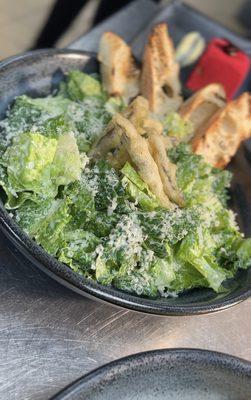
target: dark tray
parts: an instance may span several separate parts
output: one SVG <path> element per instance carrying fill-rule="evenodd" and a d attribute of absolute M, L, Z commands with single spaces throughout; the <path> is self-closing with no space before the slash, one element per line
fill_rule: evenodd
<path fill-rule="evenodd" d="M 198 11 L 178 0 L 175 0 L 168 6 L 160 11 L 147 28 L 142 31 L 132 43 L 134 53 L 137 58 L 141 59 L 144 47 L 147 37 L 153 26 L 160 22 L 164 22 L 168 24 L 169 33 L 173 40 L 176 46 L 183 36 L 191 31 L 199 31 L 207 41 L 214 37 L 222 37 L 227 39 L 251 56 L 251 41 L 234 33 L 222 25 L 209 18 Z M 238 222 L 242 230 L 246 236 L 251 236 L 251 140 L 247 140 L 241 147 L 229 166 L 234 175 L 231 190 L 231 207 L 235 210 L 238 215 Z M 236 96 L 243 92 L 251 90 L 251 70 L 249 74 Z M 184 84 L 194 65 L 181 69 L 181 79 Z"/>
<path fill-rule="evenodd" d="M 133 40 L 132 45 L 134 53 L 139 60 L 141 58 L 147 37 L 152 27 L 157 23 L 164 22 L 168 24 L 169 33 L 173 40 L 175 45 L 175 47 L 186 33 L 193 31 L 197 31 L 201 33 L 204 38 L 208 41 L 214 37 L 220 37 L 225 38 L 244 51 L 251 56 L 251 41 L 236 34 L 215 21 L 191 7 L 178 0 L 174 0 L 170 5 L 160 11 L 148 26 Z M 237 95 L 242 92 L 247 90 L 251 90 L 251 71 L 250 73 Z M 184 83 L 194 66 L 194 65 L 181 69 L 181 79 Z"/>

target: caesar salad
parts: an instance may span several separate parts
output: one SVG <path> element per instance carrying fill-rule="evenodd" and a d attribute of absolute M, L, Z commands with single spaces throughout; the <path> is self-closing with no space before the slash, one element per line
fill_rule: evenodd
<path fill-rule="evenodd" d="M 183 102 L 179 77 L 179 68 L 174 56 L 174 49 L 165 25 L 160 23 L 153 31 L 146 46 L 141 69 L 136 65 L 129 46 L 115 34 L 108 32 L 102 36 L 99 53 L 100 75 L 73 70 L 66 76 L 55 94 L 42 98 L 32 98 L 26 95 L 17 97 L 0 124 L 0 176 L 1 198 L 10 214 L 23 230 L 50 254 L 87 279 L 138 295 L 150 297 L 175 296 L 194 288 L 210 288 L 217 292 L 224 291 L 224 281 L 234 277 L 239 269 L 246 269 L 251 266 L 251 239 L 245 239 L 239 230 L 234 213 L 227 207 L 231 173 L 223 168 L 235 153 L 241 141 L 250 136 L 250 95 L 246 93 L 227 104 L 223 88 L 217 84 L 208 85 Z"/>

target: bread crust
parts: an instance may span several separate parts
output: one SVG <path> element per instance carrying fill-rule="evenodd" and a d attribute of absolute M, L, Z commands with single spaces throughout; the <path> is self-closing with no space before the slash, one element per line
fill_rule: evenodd
<path fill-rule="evenodd" d="M 218 168 L 224 168 L 229 163 L 231 159 L 237 151 L 242 141 L 251 136 L 251 95 L 248 93 L 243 93 L 240 97 L 230 102 L 213 115 L 210 119 L 197 133 L 191 143 L 194 152 L 203 156 L 207 162 Z"/>
<path fill-rule="evenodd" d="M 150 108 L 151 111 L 158 115 L 164 115 L 171 111 L 176 111 L 179 107 L 182 101 L 180 94 L 181 92 L 181 85 L 179 79 L 179 65 L 175 60 L 175 53 L 173 44 L 168 34 L 167 25 L 162 23 L 155 26 L 149 38 L 145 48 L 142 64 L 141 85 L 141 94 L 148 99 Z"/>
<path fill-rule="evenodd" d="M 98 59 L 100 62 L 100 68 L 103 86 L 110 96 L 122 96 L 126 103 L 127 103 L 139 93 L 139 81 L 140 71 L 133 57 L 131 49 L 121 37 L 111 32 L 104 32 L 101 38 L 98 55 Z"/>

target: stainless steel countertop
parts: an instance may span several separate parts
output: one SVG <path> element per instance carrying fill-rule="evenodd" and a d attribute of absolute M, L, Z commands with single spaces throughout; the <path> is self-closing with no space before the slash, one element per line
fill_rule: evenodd
<path fill-rule="evenodd" d="M 0 352 L 1 356 L 0 373 L 0 400 L 45 400 L 62 388 L 85 373 L 105 363 L 123 356 L 142 351 L 160 348 L 189 347 L 216 350 L 242 357 L 251 361 L 251 327 L 250 320 L 251 304 L 250 300 L 228 310 L 210 315 L 186 317 L 157 317 L 134 312 L 91 301 L 76 294 L 58 284 L 21 258 L 18 252 L 6 250 L 7 241 L 0 235 L 0 258 L 1 262 L 0 275 Z"/>
<path fill-rule="evenodd" d="M 201 316 L 183 317 L 161 317 L 146 315 L 95 302 L 82 297 L 63 287 L 36 269 L 13 249 L 9 250 L 7 241 L 0 232 L 0 352 L 1 356 L 0 371 L 0 400 L 47 400 L 52 395 L 82 375 L 103 364 L 123 356 L 142 351 L 160 348 L 189 347 L 216 350 L 242 357 L 251 361 L 251 325 L 250 321 L 251 299 L 233 308 L 219 313 Z M 146 23 L 155 11 L 154 6 L 145 0 L 140 0 L 138 5 L 134 6 L 144 10 Z M 84 46 L 86 40 L 80 39 L 74 47 Z M 142 1 L 148 6 L 142 8 Z M 112 19 L 109 26 L 112 30 Z M 121 29 L 121 25 L 117 23 L 118 28 Z"/>

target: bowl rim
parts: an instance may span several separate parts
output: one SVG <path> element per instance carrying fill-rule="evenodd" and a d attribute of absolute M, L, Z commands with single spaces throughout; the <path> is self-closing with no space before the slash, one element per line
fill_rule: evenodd
<path fill-rule="evenodd" d="M 73 55 L 82 57 L 84 56 L 88 56 L 97 58 L 97 53 L 93 51 L 80 50 L 76 49 L 66 48 L 43 48 L 41 49 L 37 49 L 18 53 L 12 56 L 10 56 L 0 61 L 0 69 L 20 60 L 24 60 L 35 57 L 39 55 L 49 56 L 58 55 L 67 55 L 71 56 Z"/>
<path fill-rule="evenodd" d="M 37 265 L 40 269 L 65 286 L 82 295 L 110 303 L 116 306 L 123 307 L 136 311 L 158 315 L 169 316 L 179 316 L 205 314 L 220 311 L 235 305 L 245 300 L 251 296 L 251 286 L 247 289 L 240 290 L 240 294 L 231 296 L 227 299 L 215 299 L 209 304 L 197 303 L 184 304 L 171 304 L 165 303 L 165 298 L 158 301 L 153 299 L 145 298 L 121 291 L 115 288 L 102 285 L 94 281 L 85 278 L 76 273 L 68 266 L 62 263 L 54 257 L 50 255 L 33 240 L 29 238 L 10 216 L 0 200 L 0 229 L 21 252 L 24 256 Z M 0 75 L 3 68 L 7 68 L 17 62 L 26 60 L 41 55 L 49 57 L 64 55 L 86 57 L 97 59 L 96 53 L 87 51 L 64 49 L 42 49 L 18 54 L 0 62 Z M 59 270 L 64 273 L 58 273 Z"/>
<path fill-rule="evenodd" d="M 85 390 L 102 383 L 104 381 L 109 381 L 120 376 L 124 373 L 128 372 L 132 368 L 154 363 L 161 359 L 166 363 L 171 363 L 173 358 L 178 358 L 179 362 L 194 361 L 198 363 L 202 362 L 208 365 L 222 367 L 226 370 L 230 370 L 236 373 L 239 372 L 243 375 L 251 378 L 251 362 L 242 358 L 221 352 L 211 350 L 192 348 L 180 347 L 178 348 L 169 348 L 159 349 L 135 353 L 107 363 L 92 370 L 68 385 L 52 397 L 51 400 L 66 400 L 70 394 L 76 390 Z M 121 371 L 120 367 L 124 367 Z"/>

